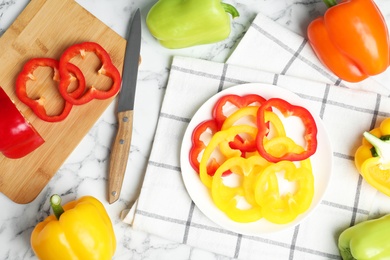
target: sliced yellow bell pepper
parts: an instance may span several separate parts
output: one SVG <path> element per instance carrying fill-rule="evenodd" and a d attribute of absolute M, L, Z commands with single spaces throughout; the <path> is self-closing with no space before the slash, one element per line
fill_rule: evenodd
<path fill-rule="evenodd" d="M 211 192 L 212 198 L 216 206 L 225 213 L 228 217 L 237 222 L 244 223 L 256 221 L 262 218 L 261 207 L 258 205 L 254 204 L 245 209 L 237 207 L 238 199 L 245 197 L 245 189 L 242 184 L 232 187 L 226 186 L 223 181 L 222 174 L 226 171 L 230 170 L 244 178 L 247 176 L 252 174 L 259 169 L 258 166 L 262 167 L 269 162 L 258 156 L 253 156 L 247 159 L 240 157 L 234 157 L 227 160 L 218 168 L 213 178 L 212 183 Z"/>
<path fill-rule="evenodd" d="M 209 143 L 205 149 L 202 156 L 199 167 L 199 175 L 202 182 L 206 187 L 211 188 L 212 180 L 212 176 L 207 174 L 207 168 L 208 162 L 211 157 L 212 153 L 218 148 L 222 148 L 224 154 L 229 154 L 233 157 L 240 156 L 241 152 L 238 150 L 231 149 L 227 143 L 233 141 L 236 136 L 240 134 L 248 134 L 252 136 L 255 136 L 257 132 L 257 128 L 246 125 L 239 125 L 237 126 L 233 126 L 225 130 L 220 131 L 214 134 Z"/>
<path fill-rule="evenodd" d="M 390 159 L 389 155 L 390 147 L 390 141 L 385 141 L 390 138 L 390 118 L 387 118 L 381 123 L 379 127 L 375 128 L 368 133 L 364 133 L 365 138 L 363 138 L 361 146 L 355 151 L 355 165 L 358 171 L 369 184 L 381 192 L 390 197 Z"/>
<path fill-rule="evenodd" d="M 47 217 L 44 221 L 39 223 L 34 229 L 31 236 L 31 245 L 34 252 L 39 259 L 44 260 L 62 259 L 65 260 L 98 260 L 111 259 L 115 252 L 116 246 L 116 239 L 111 221 L 102 203 L 95 198 L 90 196 L 85 196 L 75 201 L 71 201 L 63 206 L 60 205 L 62 199 L 57 195 L 51 196 L 51 202 L 54 214 Z"/>
<path fill-rule="evenodd" d="M 271 156 L 280 157 L 294 150 L 295 146 L 297 146 L 297 144 L 290 138 L 286 136 L 278 136 L 274 137 L 269 140 L 266 138 L 264 138 L 264 148 L 267 153 L 273 155 Z"/>
<path fill-rule="evenodd" d="M 255 127 L 256 125 L 258 106 L 248 106 L 239 109 L 226 118 L 221 128 L 223 131 L 231 127 L 231 126 L 240 124 L 251 125 L 248 123 L 252 122 Z M 281 120 L 274 112 L 270 111 L 265 111 L 264 117 L 265 122 L 271 122 L 272 136 L 286 136 L 285 128 Z M 248 117 L 247 122 L 239 122 L 246 117 Z"/>
<path fill-rule="evenodd" d="M 310 207 L 314 194 L 314 178 L 309 157 L 294 162 L 285 160 L 274 162 L 268 160 L 261 156 L 256 145 L 258 134 L 260 130 L 259 125 L 267 128 L 262 130 L 264 135 L 261 139 L 266 153 L 275 157 L 282 157 L 288 154 L 300 154 L 307 151 L 288 137 L 280 117 L 269 109 L 263 111 L 263 123 L 259 124 L 258 120 L 259 106 L 238 106 L 237 110 L 220 121 L 220 129 L 214 131 L 210 140 L 204 149 L 199 164 L 199 174 L 201 182 L 209 189 L 214 204 L 232 220 L 241 223 L 253 222 L 264 218 L 271 222 L 278 224 L 285 224 L 292 221 Z M 217 166 L 214 175 L 207 174 L 207 166 L 213 160 Z M 295 188 L 290 191 L 280 190 L 281 182 L 289 182 Z M 227 181 L 232 175 L 236 182 L 234 186 L 229 186 Z M 285 180 L 280 180 L 282 175 Z"/>
<path fill-rule="evenodd" d="M 300 214 L 308 209 L 314 196 L 314 178 L 311 171 L 302 165 L 298 169 L 292 161 L 280 161 L 265 168 L 263 172 L 257 180 L 255 184 L 255 198 L 257 203 L 262 206 L 264 218 L 273 223 L 280 224 L 284 224 L 292 221 Z M 282 174 L 284 179 L 290 182 L 296 182 L 295 190 L 290 192 L 281 193 L 279 187 L 279 183 L 277 178 L 277 174 Z"/>

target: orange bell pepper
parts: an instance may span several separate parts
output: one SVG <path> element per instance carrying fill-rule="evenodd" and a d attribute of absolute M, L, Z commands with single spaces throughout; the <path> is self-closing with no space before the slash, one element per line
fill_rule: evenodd
<path fill-rule="evenodd" d="M 373 0 L 343 0 L 339 3 L 334 0 L 323 0 L 329 7 L 324 16 L 316 19 L 310 23 L 307 31 L 309 41 L 313 49 L 320 60 L 326 66 L 336 75 L 345 81 L 354 82 L 358 82 L 363 80 L 370 76 L 379 74 L 386 70 L 389 65 L 389 41 L 388 30 L 384 19 L 380 11 Z"/>

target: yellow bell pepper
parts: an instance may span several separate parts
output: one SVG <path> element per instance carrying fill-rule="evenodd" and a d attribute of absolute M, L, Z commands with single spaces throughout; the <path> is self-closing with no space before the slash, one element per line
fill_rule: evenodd
<path fill-rule="evenodd" d="M 259 156 L 253 156 L 247 159 L 240 157 L 234 157 L 227 160 L 218 168 L 212 180 L 211 192 L 212 198 L 216 206 L 226 214 L 231 219 L 237 222 L 244 223 L 256 221 L 262 218 L 261 208 L 260 205 L 254 204 L 245 209 L 237 207 L 240 197 L 244 199 L 251 193 L 247 185 L 242 184 L 232 187 L 225 185 L 223 179 L 222 174 L 227 171 L 230 170 L 235 173 L 240 175 L 244 180 L 246 176 L 253 175 L 261 171 L 264 166 L 270 164 L 266 160 Z"/>
<path fill-rule="evenodd" d="M 239 109 L 226 118 L 220 130 L 226 130 L 231 127 L 235 125 L 248 125 L 252 126 L 257 127 L 256 122 L 257 124 L 257 112 L 259 108 L 258 106 L 248 106 Z M 281 120 L 278 115 L 271 111 L 265 111 L 264 115 L 265 119 L 264 118 L 265 122 L 269 122 L 271 131 L 269 134 L 273 137 L 282 136 L 286 136 L 285 128 Z M 251 140 L 247 143 L 252 142 L 253 149 L 248 151 L 252 152 L 257 150 L 255 143 L 255 140 Z"/>
<path fill-rule="evenodd" d="M 257 106 L 248 106 L 239 109 L 226 118 L 223 124 L 221 130 L 225 130 L 238 123 L 247 116 L 249 119 L 253 124 L 253 126 L 257 126 L 256 123 L 257 118 L 256 118 L 259 107 Z M 273 126 L 276 132 L 277 137 L 278 136 L 284 136 L 286 135 L 285 130 L 283 124 L 281 120 L 274 112 L 270 111 L 265 111 L 265 122 L 270 122 Z"/>
<path fill-rule="evenodd" d="M 116 239 L 111 221 L 102 203 L 95 198 L 90 196 L 85 196 L 75 201 L 72 201 L 61 207 L 61 198 L 57 195 L 53 195 L 50 199 L 54 214 L 47 217 L 44 221 L 39 223 L 34 229 L 31 236 L 31 245 L 34 252 L 39 259 L 58 260 L 87 260 L 98 260 L 111 259 L 115 252 L 116 246 Z"/>
<path fill-rule="evenodd" d="M 390 141 L 385 141 L 390 139 L 390 118 L 386 118 L 380 125 L 380 126 L 374 129 L 369 132 L 365 132 L 362 144 L 355 152 L 355 165 L 358 171 L 367 182 L 368 183 L 375 188 L 390 197 Z"/>
<path fill-rule="evenodd" d="M 292 221 L 300 214 L 304 212 L 309 208 L 314 195 L 314 178 L 311 170 L 311 166 L 306 167 L 304 166 L 310 162 L 307 161 L 298 168 L 292 161 L 281 161 L 266 167 L 255 183 L 255 198 L 257 203 L 262 206 L 264 218 L 273 223 L 280 224 L 284 224 Z M 279 189 L 279 182 L 277 177 L 277 173 L 283 173 L 283 178 L 291 183 L 296 181 L 297 185 L 296 190 L 291 192 L 281 193 Z"/>
<path fill-rule="evenodd" d="M 206 147 L 201 158 L 199 168 L 199 175 L 202 182 L 206 187 L 211 188 L 212 180 L 212 176 L 208 175 L 207 171 L 207 167 L 209 160 L 212 156 L 213 153 L 217 148 L 221 150 L 221 153 L 225 155 L 225 156 L 229 154 L 229 157 L 237 157 L 241 156 L 241 151 L 230 148 L 227 144 L 232 141 L 233 141 L 236 136 L 240 134 L 248 134 L 251 136 L 255 136 L 257 132 L 257 127 L 252 127 L 248 125 L 238 125 L 230 127 L 226 130 L 222 130 L 214 134 L 209 143 Z"/>

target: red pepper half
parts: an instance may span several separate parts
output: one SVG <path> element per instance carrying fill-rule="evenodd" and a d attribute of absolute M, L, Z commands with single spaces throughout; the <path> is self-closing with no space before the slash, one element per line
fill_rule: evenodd
<path fill-rule="evenodd" d="M 317 146 L 317 127 L 314 119 L 310 112 L 306 108 L 299 106 L 295 106 L 284 100 L 279 98 L 271 98 L 261 105 L 258 111 L 257 115 L 258 133 L 256 137 L 256 142 L 258 151 L 260 155 L 269 161 L 275 163 L 283 160 L 294 161 L 300 161 L 306 159 L 315 153 Z M 303 152 L 299 153 L 292 152 L 288 152 L 280 157 L 276 157 L 272 155 L 267 152 L 264 146 L 264 140 L 270 130 L 265 119 L 265 111 L 271 108 L 275 108 L 279 110 L 285 117 L 296 116 L 300 118 L 305 128 L 304 138 L 306 142 L 306 148 Z"/>
<path fill-rule="evenodd" d="M 60 58 L 59 65 L 59 72 L 61 79 L 59 89 L 62 96 L 69 102 L 74 105 L 81 105 L 86 103 L 94 99 L 106 99 L 111 97 L 118 93 L 120 89 L 121 83 L 121 78 L 120 74 L 118 70 L 113 64 L 109 55 L 103 47 L 98 44 L 94 42 L 83 42 L 85 43 L 76 44 L 71 46 L 64 51 Z M 72 95 L 68 92 L 69 82 L 62 79 L 64 78 L 69 74 L 68 67 L 65 65 L 70 63 L 71 59 L 79 55 L 84 58 L 86 52 L 93 52 L 100 60 L 102 64 L 101 68 L 97 71 L 99 75 L 104 75 L 112 79 L 112 84 L 110 88 L 106 91 L 98 89 L 92 86 L 88 86 L 86 91 L 81 95 L 76 97 Z"/>
<path fill-rule="evenodd" d="M 24 117 L 2 88 L 0 88 L 0 115 L 1 113 L 0 122 L 0 151 L 5 156 L 9 158 L 15 159 L 23 157 L 35 150 L 44 143 L 44 139 L 39 134 L 33 127 Z"/>
<path fill-rule="evenodd" d="M 262 97 L 258 95 L 254 94 L 250 94 L 243 96 L 239 96 L 234 94 L 230 94 L 224 96 L 220 98 L 214 106 L 213 111 L 213 116 L 215 119 L 220 130 L 225 120 L 231 113 L 225 113 L 224 110 L 224 106 L 230 103 L 238 108 L 241 108 L 246 107 L 251 105 L 258 106 L 259 106 L 265 102 L 266 100 Z"/>
<path fill-rule="evenodd" d="M 58 72 L 59 68 L 59 63 L 57 60 L 49 58 L 33 58 L 26 62 L 21 72 L 18 74 L 16 82 L 16 94 L 20 101 L 29 106 L 38 117 L 43 120 L 49 122 L 56 122 L 61 121 L 67 117 L 71 110 L 72 106 L 70 103 L 65 101 L 63 109 L 60 114 L 56 115 L 48 115 L 44 105 L 46 101 L 44 97 L 40 97 L 39 99 L 33 99 L 28 96 L 27 91 L 27 82 L 30 80 L 34 80 L 36 79 L 33 73 L 38 67 L 51 67 L 54 72 L 53 81 L 60 81 Z M 80 83 L 78 69 L 75 65 L 67 65 L 68 71 L 73 73 L 79 80 L 79 85 Z M 75 97 L 80 95 L 83 90 L 81 85 L 75 90 L 70 95 Z M 68 73 L 64 74 L 63 78 L 72 78 L 72 76 Z"/>

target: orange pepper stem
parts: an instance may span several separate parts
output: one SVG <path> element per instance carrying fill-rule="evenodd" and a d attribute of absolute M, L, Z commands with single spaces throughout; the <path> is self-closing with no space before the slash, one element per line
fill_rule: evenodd
<path fill-rule="evenodd" d="M 61 215 L 64 213 L 64 210 L 62 206 L 61 205 L 61 197 L 59 195 L 55 194 L 50 197 L 50 203 L 53 210 L 55 217 L 56 215 L 57 220 L 59 220 Z"/>
<path fill-rule="evenodd" d="M 337 1 L 335 0 L 323 0 L 323 1 L 327 6 L 329 8 L 333 6 L 337 5 Z"/>

